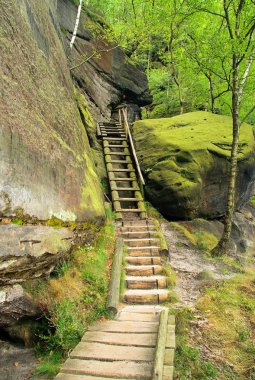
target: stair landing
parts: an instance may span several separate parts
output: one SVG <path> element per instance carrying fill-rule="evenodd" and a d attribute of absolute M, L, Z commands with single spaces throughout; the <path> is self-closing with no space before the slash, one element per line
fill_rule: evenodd
<path fill-rule="evenodd" d="M 99 322 L 90 327 L 83 337 L 82 340 L 70 354 L 69 358 L 65 362 L 56 378 L 58 380 L 83 380 L 126 379 L 142 379 L 147 380 L 152 379 L 153 366 L 157 341 L 157 335 L 159 323 L 159 317 L 162 307 L 158 306 L 126 306 L 117 314 L 116 319 Z M 174 328 L 172 327 L 171 338 L 174 344 Z"/>

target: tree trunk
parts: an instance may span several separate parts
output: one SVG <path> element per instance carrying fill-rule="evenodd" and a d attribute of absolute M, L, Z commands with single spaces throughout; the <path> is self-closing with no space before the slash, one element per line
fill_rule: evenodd
<path fill-rule="evenodd" d="M 80 17 L 82 5 L 83 0 L 80 0 L 79 6 L 78 8 L 76 20 L 74 29 L 71 41 L 70 42 L 70 49 L 72 49 L 76 36 L 78 28 Z"/>
<path fill-rule="evenodd" d="M 233 74 L 232 105 L 232 112 L 233 134 L 230 165 L 229 183 L 228 190 L 228 194 L 226 214 L 224 220 L 224 229 L 222 237 L 217 247 L 212 251 L 213 255 L 218 256 L 225 254 L 227 250 L 232 230 L 233 216 L 235 209 L 235 192 L 237 172 L 238 151 L 239 139 L 240 126 L 239 119 L 239 109 L 240 101 L 239 96 L 238 73 L 237 62 L 237 58 L 234 54 L 233 59 Z"/>

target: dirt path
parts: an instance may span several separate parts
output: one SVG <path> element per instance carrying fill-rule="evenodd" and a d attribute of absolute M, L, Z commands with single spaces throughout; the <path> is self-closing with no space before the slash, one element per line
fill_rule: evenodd
<path fill-rule="evenodd" d="M 190 244 L 186 238 L 180 233 L 171 227 L 169 223 L 166 222 L 161 224 L 165 236 L 169 247 L 170 255 L 170 262 L 177 274 L 177 281 L 174 290 L 177 293 L 179 300 L 174 306 L 179 307 L 188 306 L 193 307 L 202 294 L 202 291 L 209 279 L 199 279 L 201 272 L 207 271 L 212 274 L 212 279 L 217 279 L 215 280 L 230 278 L 232 274 L 222 274 L 222 264 L 215 264 L 210 262 L 203 257 L 201 253 L 191 248 Z"/>

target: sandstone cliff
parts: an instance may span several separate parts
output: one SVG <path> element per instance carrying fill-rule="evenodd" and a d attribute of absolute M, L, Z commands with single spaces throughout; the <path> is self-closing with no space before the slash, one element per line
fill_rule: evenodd
<path fill-rule="evenodd" d="M 91 149 L 91 135 L 89 140 L 85 129 L 91 120 L 93 136 L 95 123 L 101 119 L 109 119 L 112 107 L 128 97 L 135 103 L 142 104 L 148 102 L 147 82 L 146 76 L 133 66 L 125 63 L 125 57 L 121 49 L 115 49 L 81 66 L 73 72 L 73 79 L 85 101 L 84 113 L 78 110 L 77 103 L 78 94 L 74 94 L 73 83 L 69 68 L 84 57 L 90 55 L 94 43 L 98 43 L 98 34 L 103 35 L 103 27 L 83 13 L 75 46 L 68 62 L 67 56 L 68 52 L 67 43 L 74 25 L 77 8 L 68 0 L 51 0 L 45 1 L 33 0 L 13 0 L 9 2 L 0 2 L 1 42 L 1 62 L 0 67 L 1 93 L 0 110 L 1 114 L 0 149 L 0 166 L 1 170 L 0 189 L 0 211 L 6 214 L 13 212 L 18 208 L 22 208 L 24 212 L 42 219 L 46 219 L 54 215 L 64 220 L 81 220 L 102 218 L 104 214 L 102 192 Z M 91 31 L 91 24 L 93 31 L 96 27 L 98 31 L 97 38 Z M 91 118 L 90 110 L 95 117 Z"/>

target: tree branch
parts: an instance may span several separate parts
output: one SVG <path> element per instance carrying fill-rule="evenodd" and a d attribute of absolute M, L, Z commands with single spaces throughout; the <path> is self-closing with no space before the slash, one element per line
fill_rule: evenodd
<path fill-rule="evenodd" d="M 245 116 L 242 120 L 240 124 L 240 128 L 241 126 L 245 121 L 255 110 L 255 105 L 254 105 Z"/>
<path fill-rule="evenodd" d="M 102 53 L 103 52 L 109 52 L 117 48 L 118 47 L 120 46 L 118 45 L 111 48 L 107 49 L 102 49 L 94 51 L 93 54 L 92 54 L 84 60 L 82 61 L 78 64 L 74 66 L 69 69 L 71 71 L 79 67 L 83 64 L 87 62 L 91 59 L 98 54 Z"/>

